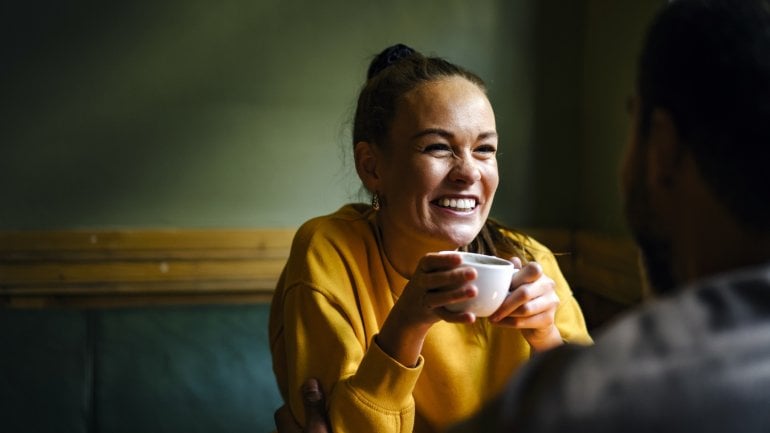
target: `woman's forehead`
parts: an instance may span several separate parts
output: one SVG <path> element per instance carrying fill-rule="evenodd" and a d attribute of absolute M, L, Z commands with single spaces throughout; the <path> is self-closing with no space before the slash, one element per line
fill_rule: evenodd
<path fill-rule="evenodd" d="M 448 78 L 429 82 L 422 85 L 405 94 L 398 105 L 395 120 L 403 126 L 410 125 L 414 128 L 436 126 L 431 124 L 455 125 L 459 127 L 477 124 L 484 128 L 494 128 L 494 113 L 485 93 L 475 84 L 462 77 L 448 77 Z"/>

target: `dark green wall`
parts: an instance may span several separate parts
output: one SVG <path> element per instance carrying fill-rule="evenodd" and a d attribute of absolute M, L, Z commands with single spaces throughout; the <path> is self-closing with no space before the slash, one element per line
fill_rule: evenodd
<path fill-rule="evenodd" d="M 627 99 L 635 92 L 636 62 L 645 29 L 654 13 L 666 1 L 662 0 L 630 1 L 592 0 L 587 3 L 585 26 L 585 45 L 583 65 L 584 86 L 581 104 L 583 145 L 577 161 L 580 169 L 577 175 L 581 180 L 578 195 L 579 203 L 576 223 L 579 228 L 612 232 L 624 231 L 624 220 L 621 211 L 619 189 L 617 179 L 622 150 L 622 146 L 628 139 L 628 128 L 631 120 L 627 112 Z"/>
<path fill-rule="evenodd" d="M 361 199 L 350 161 L 348 123 L 369 57 L 390 43 L 406 42 L 427 53 L 437 54 L 471 68 L 488 81 L 501 135 L 501 185 L 493 214 L 511 224 L 620 227 L 614 191 L 618 136 L 626 124 L 615 94 L 632 82 L 632 64 L 639 35 L 657 1 L 489 0 L 376 1 L 238 0 L 214 3 L 197 0 L 108 4 L 81 2 L 21 2 L 3 7 L 3 64 L 0 75 L 0 229 L 104 227 L 262 227 L 295 226 L 311 216 L 332 211 L 348 201 Z"/>

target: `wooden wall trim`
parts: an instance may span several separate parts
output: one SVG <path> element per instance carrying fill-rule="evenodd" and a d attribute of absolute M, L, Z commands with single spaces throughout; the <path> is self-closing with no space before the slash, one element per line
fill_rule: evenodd
<path fill-rule="evenodd" d="M 205 230 L 125 230 L 29 232 L 0 232 L 0 305 L 15 307 L 87 306 L 87 307 L 180 303 L 223 303 L 262 302 L 269 300 L 288 254 L 295 229 Z"/>
<path fill-rule="evenodd" d="M 585 290 L 617 304 L 630 305 L 637 303 L 641 300 L 642 282 L 636 246 L 630 238 L 626 236 L 604 234 L 599 232 L 578 230 L 533 228 L 524 231 L 547 246 L 555 255 L 562 271 L 573 289 Z"/>
<path fill-rule="evenodd" d="M 637 303 L 641 300 L 642 292 L 642 282 L 637 249 L 632 240 L 626 237 L 611 236 L 594 232 L 579 232 L 574 233 L 574 247 L 575 251 L 572 280 L 573 284 L 620 304 L 629 305 Z"/>
<path fill-rule="evenodd" d="M 270 229 L 93 230 L 0 232 L 0 307 L 22 308 L 73 307 L 113 307 L 164 304 L 227 303 L 253 303 L 269 301 L 289 252 L 295 230 L 291 228 Z M 641 286 L 634 245 L 628 238 L 557 228 L 532 228 L 523 230 L 554 251 L 565 276 L 573 287 L 589 291 L 614 302 L 629 305 L 639 301 Z"/>
<path fill-rule="evenodd" d="M 285 257 L 288 253 L 295 230 L 290 228 L 270 229 L 189 229 L 167 230 L 94 230 L 46 231 L 0 231 L 0 260 L 39 260 L 51 257 L 57 260 L 86 259 L 144 258 L 148 257 L 191 258 L 221 256 L 225 258 L 240 257 Z"/>

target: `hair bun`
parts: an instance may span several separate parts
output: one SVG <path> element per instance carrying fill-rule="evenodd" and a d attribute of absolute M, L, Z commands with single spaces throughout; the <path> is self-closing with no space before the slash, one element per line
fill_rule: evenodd
<path fill-rule="evenodd" d="M 387 48 L 374 58 L 369 67 L 367 73 L 367 79 L 371 79 L 385 69 L 395 63 L 403 59 L 413 55 L 417 52 L 410 47 L 400 43 L 391 46 Z"/>

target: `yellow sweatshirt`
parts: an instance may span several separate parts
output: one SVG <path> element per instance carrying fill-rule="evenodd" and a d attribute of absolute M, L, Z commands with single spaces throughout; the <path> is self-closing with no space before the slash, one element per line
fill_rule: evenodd
<path fill-rule="evenodd" d="M 437 432 L 473 413 L 498 392 L 518 367 L 530 357 L 530 347 L 519 330 L 491 325 L 485 318 L 471 325 L 437 322 L 428 332 L 417 367 L 403 366 L 383 352 L 373 340 L 407 281 L 392 268 L 377 242 L 373 212 L 367 205 L 347 205 L 333 214 L 313 219 L 304 224 L 295 235 L 290 255 L 275 292 L 271 307 L 269 329 L 274 372 L 282 395 L 299 421 L 305 423 L 300 386 L 307 377 L 317 377 L 326 392 L 330 423 L 335 433 Z M 591 341 L 581 312 L 551 252 L 541 244 L 529 238 L 529 249 L 546 274 L 556 282 L 560 303 L 556 315 L 557 326 L 566 342 L 587 343 Z"/>

